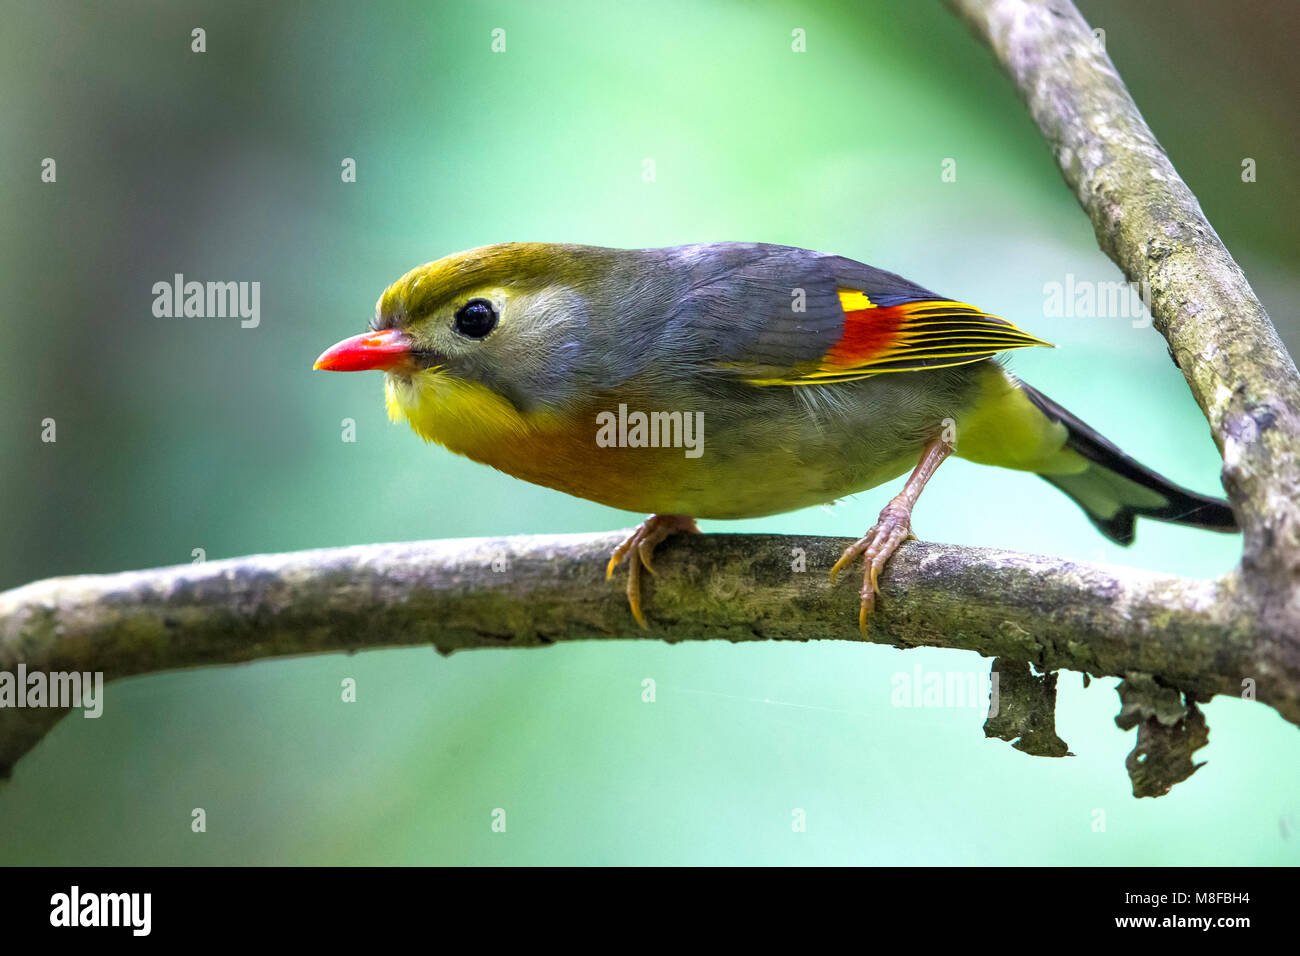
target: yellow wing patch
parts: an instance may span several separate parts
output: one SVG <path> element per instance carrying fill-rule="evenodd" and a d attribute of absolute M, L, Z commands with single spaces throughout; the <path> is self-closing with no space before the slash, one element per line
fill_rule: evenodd
<path fill-rule="evenodd" d="M 843 289 L 837 290 L 846 321 L 841 339 L 815 364 L 787 377 L 749 379 L 752 385 L 807 385 L 849 381 L 884 373 L 932 370 L 980 362 L 1002 351 L 1035 346 L 1055 347 L 1002 319 L 988 314 L 966 303 L 937 299 L 900 301 L 884 305 L 860 290 Z"/>
<path fill-rule="evenodd" d="M 860 291 L 840 289 L 838 293 L 841 307 L 845 313 L 878 307 L 865 293 Z"/>

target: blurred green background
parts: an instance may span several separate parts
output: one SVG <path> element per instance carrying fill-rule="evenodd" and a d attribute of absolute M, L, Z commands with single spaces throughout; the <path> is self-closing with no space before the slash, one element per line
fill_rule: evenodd
<path fill-rule="evenodd" d="M 1017 97 L 985 51 L 939 3 L 660 3 L 5 3 L 0 41 L 0 273 L 8 302 L 0 327 L 0 589 L 55 574 L 113 571 L 254 553 L 390 540 L 623 528 L 640 518 L 528 485 L 420 442 L 384 417 L 380 375 L 313 375 L 310 362 L 329 343 L 362 329 L 383 286 L 413 265 L 486 242 L 533 239 L 634 247 L 729 239 L 789 243 L 854 256 L 1005 316 L 1061 346 L 1012 356 L 1013 369 L 1159 471 L 1202 491 L 1216 491 L 1218 460 L 1205 423 L 1157 333 L 1120 318 L 1047 318 L 1045 283 L 1118 279 Z M 440 656 L 422 649 L 291 660 L 139 678 L 109 685 L 102 719 L 66 718 L 0 788 L 0 863 L 569 863 L 1296 864 L 1300 854 L 1300 733 L 1269 709 L 1223 698 L 1209 705 L 1208 765 L 1161 800 L 1133 800 L 1122 764 L 1134 737 L 1115 728 L 1115 683 L 1062 675 L 1058 730 L 1077 756 L 1045 761 L 983 738 L 977 708 L 893 708 L 890 676 L 914 669 L 986 673 L 989 663 L 970 654 L 824 641 L 791 647 L 643 641 Z M 1297 119 L 1296 4 L 1084 0 L 1138 103 L 1293 347 L 1297 344 Z M 932 481 L 915 523 L 922 537 L 1211 576 L 1238 560 L 1239 539 L 1144 522 L 1131 550 L 1101 539 L 1073 504 L 1039 479 L 953 461 Z M 261 281 L 261 321 L 153 318 L 151 285 L 178 272 L 199 280 Z M 833 507 L 704 529 L 858 535 L 895 489 L 883 486 Z M 42 158 L 57 159 L 57 184 L 39 181 Z M 357 679 L 358 702 L 339 701 L 344 677 Z M 193 807 L 207 810 L 207 833 L 190 832 Z M 57 444 L 39 441 L 45 417 L 57 420 Z M 190 52 L 192 28 L 206 29 L 207 52 Z M 1258 182 L 1241 182 L 1244 157 L 1257 160 Z M 357 160 L 357 183 L 340 181 L 344 158 Z M 658 682 L 657 703 L 640 700 L 645 677 Z M 491 832 L 493 809 L 507 810 L 507 832 Z M 356 419 L 357 442 L 341 441 L 342 419 Z M 506 52 L 491 52 L 493 29 L 506 30 Z M 806 31 L 806 53 L 791 51 L 793 29 Z M 807 832 L 792 831 L 794 809 L 807 811 Z M 941 181 L 943 160 L 956 160 L 956 182 Z"/>

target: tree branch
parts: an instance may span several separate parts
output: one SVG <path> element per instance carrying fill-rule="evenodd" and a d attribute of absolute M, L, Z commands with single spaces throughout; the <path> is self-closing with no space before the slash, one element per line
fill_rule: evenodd
<path fill-rule="evenodd" d="M 1300 378 L 1244 277 L 1161 150 L 1081 16 L 1067 0 L 948 0 L 985 39 L 1021 90 L 1107 252 L 1131 279 L 1150 283 L 1152 315 L 1207 417 L 1225 459 L 1224 481 L 1247 535 L 1242 569 L 1212 582 L 991 550 L 906 543 L 882 575 L 883 599 L 871 622 L 873 642 L 961 648 L 1010 662 L 1124 678 L 1121 725 L 1140 729 L 1131 765 L 1136 793 L 1159 793 L 1195 769 L 1189 754 L 1204 741 L 1205 727 L 1194 701 L 1240 692 L 1245 680 L 1290 722 L 1300 722 Z M 580 639 L 857 640 L 855 585 L 832 587 L 824 574 L 847 542 L 839 539 L 742 535 L 678 537 L 664 544 L 658 564 L 666 573 L 644 582 L 653 632 L 636 629 L 620 589 L 604 580 L 604 562 L 621 535 L 602 534 L 393 544 L 256 557 L 149 571 L 49 580 L 0 594 L 0 670 L 102 671 L 106 678 L 287 655 L 431 643 L 444 654 L 461 648 L 537 646 Z M 1034 752 L 1060 752 L 1064 746 L 1049 725 L 1053 683 L 1021 670 L 1007 681 L 1019 688 L 1013 711 L 988 729 Z M 0 774 L 39 739 L 60 712 L 0 709 Z"/>
<path fill-rule="evenodd" d="M 103 671 L 106 680 L 156 671 L 291 655 L 431 644 L 443 653 L 480 647 L 533 647 L 584 639 L 856 640 L 856 581 L 831 586 L 827 573 L 848 539 L 761 535 L 676 536 L 661 546 L 656 563 L 664 572 L 643 582 L 652 631 L 642 632 L 631 619 L 621 587 L 605 580 L 604 563 L 624 532 L 374 545 L 252 557 L 145 571 L 51 579 L 0 593 L 0 670 Z M 1263 672 L 1247 619 L 1233 615 L 1232 583 L 1193 581 L 1148 572 L 991 550 L 910 542 L 891 560 L 881 580 L 885 596 L 871 622 L 871 640 L 901 647 L 948 647 L 1103 676 L 1143 672 L 1202 698 L 1240 692 L 1241 679 Z M 1290 720 L 1300 724 L 1300 673 L 1291 672 L 1268 701 Z M 28 737 L 0 751 L 0 770 L 10 765 L 34 741 Z"/>
<path fill-rule="evenodd" d="M 1300 614 L 1300 375 L 1243 273 L 1204 216 L 1198 201 L 1177 173 L 1138 110 L 1100 42 L 1070 0 L 946 0 L 988 45 L 1019 89 L 1076 197 L 1093 222 L 1099 245 L 1131 281 L 1148 284 L 1153 318 L 1206 417 L 1224 460 L 1223 481 L 1244 530 L 1243 572 L 1268 631 L 1295 633 Z"/>
<path fill-rule="evenodd" d="M 1065 179 L 1093 223 L 1099 245 L 1131 281 L 1146 284 L 1155 328 L 1167 339 L 1171 357 L 1183 373 L 1224 458 L 1222 480 L 1245 534 L 1240 569 L 1222 583 L 1221 599 L 1231 600 L 1251 624 L 1260 686 L 1293 680 L 1300 661 L 1300 376 L 1260 302 L 1134 104 L 1103 46 L 1070 0 L 946 0 L 988 46 L 1017 87 L 1052 150 Z M 1201 740 L 1198 713 L 1191 707 L 1180 732 L 1188 740 Z M 1163 732 L 1154 719 L 1139 730 L 1139 749 L 1159 738 Z M 1135 794 L 1152 784 L 1134 773 Z"/>

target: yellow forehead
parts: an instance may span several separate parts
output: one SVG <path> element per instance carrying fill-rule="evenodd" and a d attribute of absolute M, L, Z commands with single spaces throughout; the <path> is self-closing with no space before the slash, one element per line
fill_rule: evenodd
<path fill-rule="evenodd" d="M 503 300 L 510 287 L 544 284 L 566 275 L 573 257 L 565 246 L 542 243 L 503 243 L 456 253 L 414 268 L 390 285 L 379 298 L 376 309 L 380 316 L 398 319 L 428 314 L 444 304 L 487 292 Z"/>

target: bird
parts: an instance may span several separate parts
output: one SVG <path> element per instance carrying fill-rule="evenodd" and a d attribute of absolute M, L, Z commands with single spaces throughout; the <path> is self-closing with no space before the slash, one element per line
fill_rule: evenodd
<path fill-rule="evenodd" d="M 1229 503 L 1179 486 L 1132 458 L 1083 421 L 1008 371 L 1004 353 L 1027 347 L 1055 347 L 1003 318 L 937 294 L 898 275 L 839 255 L 774 244 L 721 242 L 641 249 L 510 241 L 452 254 L 412 269 L 384 290 L 366 329 L 321 353 L 313 368 L 336 371 L 383 370 L 388 415 L 428 441 L 523 480 L 647 517 L 611 554 L 605 577 L 627 563 L 627 603 L 638 626 L 649 627 L 641 601 L 641 570 L 654 574 L 653 550 L 672 533 L 699 533 L 696 519 L 750 519 L 832 502 L 910 474 L 872 528 L 844 550 L 829 576 L 863 560 L 857 624 L 864 634 L 880 593 L 879 572 L 911 533 L 912 514 L 923 488 L 948 456 L 1039 475 L 1076 502 L 1095 527 L 1112 542 L 1131 544 L 1138 516 L 1223 532 L 1239 530 Z"/>

